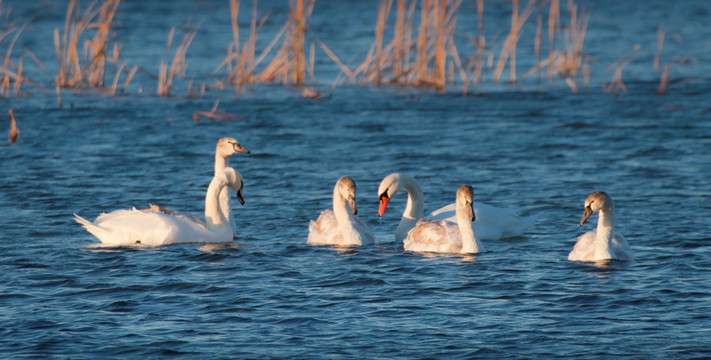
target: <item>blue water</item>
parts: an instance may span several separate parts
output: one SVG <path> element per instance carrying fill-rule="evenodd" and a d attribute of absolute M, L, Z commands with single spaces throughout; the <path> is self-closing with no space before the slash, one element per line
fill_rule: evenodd
<path fill-rule="evenodd" d="M 602 80 L 574 95 L 562 81 L 540 85 L 530 78 L 519 85 L 482 84 L 473 95 L 463 97 L 456 87 L 445 93 L 388 87 L 379 88 L 344 85 L 318 100 L 302 99 L 298 90 L 261 84 L 236 96 L 232 89 L 208 92 L 204 98 L 155 97 L 153 80 L 139 74 L 127 92 L 116 97 L 65 91 L 60 109 L 53 94 L 3 98 L 3 108 L 13 108 L 23 137 L 17 145 L 0 144 L 0 245 L 0 353 L 6 358 L 159 358 L 178 355 L 187 358 L 585 358 L 686 359 L 711 357 L 711 217 L 711 123 L 708 28 L 683 19 L 708 9 L 682 1 L 651 13 L 667 18 L 664 29 L 680 33 L 686 50 L 668 53 L 669 58 L 691 54 L 698 62 L 679 66 L 675 82 L 664 97 L 654 93 L 659 81 L 647 58 L 631 65 L 628 93 L 615 97 L 600 90 Z M 143 249 L 90 247 L 99 242 L 72 220 L 72 212 L 92 219 L 101 212 L 155 203 L 200 215 L 211 174 L 216 139 L 232 135 L 253 153 L 232 155 L 231 164 L 245 176 L 244 207 L 232 201 L 238 231 L 232 246 L 211 251 L 192 244 Z M 430 256 L 406 252 L 392 239 L 406 196 L 395 197 L 382 219 L 377 217 L 377 186 L 383 177 L 398 170 L 415 176 L 424 189 L 426 213 L 452 202 L 457 185 L 470 183 L 479 201 L 540 217 L 524 236 L 485 244 L 488 252 L 473 256 Z M 306 245 L 308 222 L 329 206 L 334 182 L 346 173 L 357 181 L 359 214 L 376 236 L 376 245 L 344 250 Z M 566 260 L 577 236 L 595 225 L 578 226 L 585 197 L 594 190 L 605 190 L 615 199 L 617 231 L 627 238 L 637 260 L 593 265 Z M 216 67 L 206 48 L 222 49 L 230 36 L 223 6 L 181 1 L 177 7 L 214 21 L 204 21 L 195 48 L 195 77 Z M 184 11 L 162 9 L 170 16 L 161 17 L 149 37 L 148 24 L 137 21 L 134 37 L 127 39 L 126 54 L 143 41 L 161 55 L 169 27 L 189 18 Z M 607 33 L 623 5 L 592 7 L 590 51 L 604 55 Z M 326 39 L 336 39 L 344 16 L 334 7 L 315 8 L 311 27 Z M 21 40 L 39 56 L 54 56 L 35 47 L 51 34 L 41 29 L 63 26 L 62 17 L 41 16 Z M 373 23 L 370 13 L 355 16 L 345 33 L 368 46 Z M 210 109 L 218 98 L 221 110 L 241 115 L 232 121 L 192 121 L 193 111 Z M 659 21 L 638 13 L 629 24 L 629 33 L 646 33 L 653 46 Z M 131 20 L 144 15 L 140 3 L 120 4 L 123 35 L 135 28 Z M 507 30 L 506 3 L 496 3 L 489 27 Z M 625 36 L 602 63 L 608 65 L 627 50 Z M 129 59 L 158 67 L 149 52 Z M 272 28 L 280 26 L 284 4 L 274 12 Z M 348 44 L 328 44 L 346 55 Z M 335 76 L 325 59 L 324 79 Z M 31 13 L 17 1 L 15 14 Z M 318 80 L 324 90 L 331 91 L 328 80 Z M 51 11 L 63 14 L 63 4 Z M 603 68 L 597 77 L 609 79 Z"/>

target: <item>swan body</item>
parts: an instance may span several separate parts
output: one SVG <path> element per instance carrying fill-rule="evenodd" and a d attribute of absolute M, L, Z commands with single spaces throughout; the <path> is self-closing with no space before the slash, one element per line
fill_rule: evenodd
<path fill-rule="evenodd" d="M 378 192 L 380 200 L 379 217 L 383 214 L 391 198 L 402 188 L 407 189 L 408 197 L 406 207 L 395 234 L 396 241 L 403 241 L 407 235 L 408 231 L 414 227 L 423 215 L 424 203 L 422 190 L 417 181 L 409 175 L 398 173 L 394 173 L 387 176 L 381 181 Z M 510 210 L 499 208 L 478 202 L 474 202 L 473 206 L 476 219 L 473 225 L 478 239 L 485 241 L 518 236 L 522 235 L 529 226 L 536 220 L 537 216 L 522 217 Z M 456 223 L 459 221 L 456 213 L 456 203 L 452 203 L 431 213 L 430 218 Z"/>
<path fill-rule="evenodd" d="M 333 195 L 333 209 L 324 210 L 320 215 L 316 221 L 310 220 L 307 244 L 318 245 L 355 246 L 374 243 L 374 238 L 372 234 L 365 223 L 357 217 L 357 210 L 355 200 L 356 184 L 349 176 L 342 176 L 337 182 L 334 188 Z"/>
<path fill-rule="evenodd" d="M 456 210 L 457 223 L 435 219 L 431 220 L 421 219 L 417 222 L 416 226 L 409 231 L 407 237 L 403 242 L 405 250 L 419 252 L 453 253 L 470 254 L 484 252 L 484 247 L 475 234 L 475 230 L 472 224 L 476 217 L 473 207 L 473 188 L 468 185 L 461 185 L 458 190 L 455 204 Z"/>
<path fill-rule="evenodd" d="M 594 212 L 599 212 L 598 223 L 596 229 L 587 232 L 579 236 L 577 241 L 574 247 L 569 254 L 568 259 L 572 261 L 596 261 L 616 259 L 619 260 L 633 260 L 633 254 L 627 242 L 623 236 L 614 231 L 614 204 L 610 196 L 604 192 L 600 191 L 596 191 L 588 196 L 585 202 L 583 216 L 580 222 L 581 227 Z"/>
<path fill-rule="evenodd" d="M 233 232 L 224 213 L 229 214 L 229 209 L 223 211 L 220 207 L 219 197 L 222 190 L 226 187 L 230 187 L 236 192 L 241 203 L 245 204 L 242 196 L 243 180 L 242 175 L 234 169 L 227 167 L 215 175 L 208 188 L 205 200 L 205 221 L 196 221 L 194 216 L 187 216 L 182 213 L 163 210 L 159 211 L 154 208 L 139 210 L 135 208 L 128 210 L 118 210 L 100 215 L 92 222 L 87 220 L 76 214 L 74 218 L 79 223 L 89 232 L 100 240 L 102 244 L 112 246 L 155 246 L 179 243 L 230 243 L 233 238 Z"/>

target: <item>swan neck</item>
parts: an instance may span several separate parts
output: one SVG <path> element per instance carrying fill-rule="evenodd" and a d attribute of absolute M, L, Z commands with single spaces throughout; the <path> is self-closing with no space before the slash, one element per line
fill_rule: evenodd
<path fill-rule="evenodd" d="M 220 193 L 226 185 L 225 183 L 217 179 L 213 179 L 208 188 L 205 200 L 205 218 L 207 227 L 210 232 L 215 232 L 228 231 L 232 233 L 231 227 L 227 225 L 227 217 L 230 213 L 229 207 L 223 211 L 220 204 Z"/>
<path fill-rule="evenodd" d="M 343 245 L 361 245 L 360 237 L 354 226 L 354 216 L 351 212 L 347 199 L 343 198 L 338 191 L 337 188 L 334 188 L 333 199 L 333 210 L 338 226 L 338 231 L 342 234 L 344 242 Z"/>
<path fill-rule="evenodd" d="M 408 231 L 414 227 L 419 219 L 423 217 L 424 209 L 423 193 L 418 183 L 414 179 L 407 177 L 401 177 L 401 184 L 407 192 L 408 196 L 406 206 L 396 232 L 396 241 L 403 241 L 407 236 Z"/>
<path fill-rule="evenodd" d="M 216 174 L 220 171 L 225 169 L 229 164 L 229 161 L 227 157 L 224 157 L 217 153 L 215 155 L 215 174 Z"/>
<path fill-rule="evenodd" d="M 600 210 L 599 213 L 598 224 L 596 230 L 595 253 L 595 258 L 600 259 L 604 259 L 613 258 L 613 254 L 610 252 L 612 240 L 614 235 L 614 211 L 610 209 L 611 210 Z"/>
<path fill-rule="evenodd" d="M 457 224 L 459 228 L 462 238 L 462 244 L 461 253 L 476 253 L 483 252 L 484 248 L 475 235 L 473 227 L 473 222 L 468 217 L 463 210 L 457 209 L 456 214 L 457 220 Z"/>

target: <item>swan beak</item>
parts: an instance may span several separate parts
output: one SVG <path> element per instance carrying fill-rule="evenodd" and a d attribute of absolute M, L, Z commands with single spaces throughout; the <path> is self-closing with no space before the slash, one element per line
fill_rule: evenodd
<path fill-rule="evenodd" d="M 386 193 L 385 193 L 380 196 L 380 204 L 378 214 L 378 216 L 382 216 L 384 213 L 384 212 L 386 209 L 390 199 Z"/>
<path fill-rule="evenodd" d="M 349 197 L 348 200 L 351 210 L 354 215 L 357 215 L 357 209 L 355 199 L 355 197 Z"/>
<path fill-rule="evenodd" d="M 250 154 L 250 151 L 245 148 L 238 143 L 232 143 L 234 151 L 237 153 L 243 153 Z"/>
<path fill-rule="evenodd" d="M 582 226 L 592 214 L 593 212 L 590 207 L 585 207 L 583 216 L 580 222 L 580 226 Z"/>
<path fill-rule="evenodd" d="M 474 211 L 473 208 L 473 204 L 471 203 L 467 203 L 466 209 L 467 213 L 466 215 L 469 217 L 472 222 L 476 220 L 476 216 Z"/>

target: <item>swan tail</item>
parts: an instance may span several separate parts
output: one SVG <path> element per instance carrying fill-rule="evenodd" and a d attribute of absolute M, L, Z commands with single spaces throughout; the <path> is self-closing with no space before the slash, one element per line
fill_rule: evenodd
<path fill-rule="evenodd" d="M 78 223 L 82 225 L 86 230 L 98 239 L 104 243 L 104 239 L 108 236 L 106 229 L 103 228 L 84 218 L 74 213 L 74 220 Z"/>

